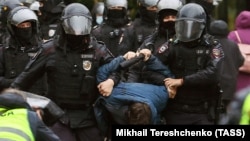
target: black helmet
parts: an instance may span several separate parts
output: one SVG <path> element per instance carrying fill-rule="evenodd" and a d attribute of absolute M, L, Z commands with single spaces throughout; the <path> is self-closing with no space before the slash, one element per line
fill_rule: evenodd
<path fill-rule="evenodd" d="M 86 35 L 90 34 L 92 27 L 92 18 L 91 14 L 89 10 L 85 5 L 78 3 L 71 3 L 65 7 L 62 13 L 62 18 L 61 16 L 62 24 L 63 28 L 66 34 L 77 35 Z"/>
<path fill-rule="evenodd" d="M 7 28 L 12 35 L 16 34 L 15 33 L 15 29 L 13 28 L 17 26 L 17 25 L 26 21 L 30 21 L 32 24 L 32 26 L 33 30 L 32 28 L 33 33 L 38 33 L 39 29 L 38 30 L 39 26 L 38 26 L 39 24 L 38 19 L 36 14 L 32 10 L 25 6 L 19 6 L 17 7 L 10 11 L 10 12 L 7 19 Z"/>
<path fill-rule="evenodd" d="M 16 7 L 21 6 L 23 6 L 23 2 L 22 4 L 19 0 L 5 0 L 2 2 L 1 9 L 1 22 L 5 24 L 6 24 L 7 20 L 7 17 L 10 11 Z"/>
<path fill-rule="evenodd" d="M 212 21 L 209 28 L 211 29 L 209 30 L 211 35 L 216 36 L 220 36 L 225 37 L 227 36 L 229 32 L 228 27 L 228 25 L 225 21 L 221 20 L 216 20 Z"/>
<path fill-rule="evenodd" d="M 177 39 L 183 42 L 188 42 L 196 40 L 200 38 L 204 32 L 206 28 L 206 24 L 207 16 L 205 11 L 202 6 L 199 5 L 194 3 L 189 3 L 185 5 L 178 11 L 176 20 L 175 24 L 175 28 L 176 34 Z"/>

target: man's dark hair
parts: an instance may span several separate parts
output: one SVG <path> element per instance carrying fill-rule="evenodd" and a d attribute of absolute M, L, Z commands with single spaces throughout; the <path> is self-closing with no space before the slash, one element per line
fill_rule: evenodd
<path fill-rule="evenodd" d="M 151 122 L 151 110 L 149 106 L 150 105 L 144 104 L 146 103 L 134 102 L 136 103 L 132 103 L 128 108 L 128 123 L 134 125 L 141 125 L 150 124 Z"/>

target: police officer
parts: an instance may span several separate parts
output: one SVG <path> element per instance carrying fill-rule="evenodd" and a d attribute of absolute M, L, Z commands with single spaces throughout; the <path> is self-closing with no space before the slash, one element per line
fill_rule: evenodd
<path fill-rule="evenodd" d="M 97 2 L 92 9 L 91 14 L 92 12 L 93 22 L 93 26 L 99 25 L 103 23 L 104 19 L 104 2 Z"/>
<path fill-rule="evenodd" d="M 52 130 L 63 140 L 68 141 L 72 141 L 76 140 L 83 141 L 90 140 L 101 141 L 103 139 L 96 125 L 92 104 L 98 95 L 96 80 L 96 72 L 99 65 L 109 61 L 113 58 L 109 53 L 103 42 L 98 42 L 91 36 L 92 22 L 92 17 L 88 8 L 80 3 L 72 3 L 66 6 L 62 14 L 59 30 L 60 35 L 57 35 L 56 38 L 45 43 L 40 53 L 35 57 L 32 60 L 27 66 L 25 70 L 16 81 L 12 83 L 12 87 L 18 88 L 24 90 L 28 88 L 33 84 L 29 83 L 38 79 L 40 75 L 46 73 L 48 77 L 48 97 L 52 99 L 65 112 L 65 116 L 57 123 L 52 126 Z M 112 82 L 113 77 L 109 78 Z"/>
<path fill-rule="evenodd" d="M 7 19 L 9 12 L 13 9 L 18 6 L 23 6 L 23 2 L 22 4 L 19 0 L 4 0 L 2 1 L 1 2 L 1 9 L 0 20 L 1 24 L 0 27 L 1 25 L 0 32 L 0 43 L 3 44 L 4 44 L 9 37 L 10 37 L 6 27 L 7 27 Z"/>
<path fill-rule="evenodd" d="M 6 140 L 27 141 L 60 141 L 59 137 L 54 134 L 51 129 L 50 129 L 44 124 L 40 118 L 41 115 L 40 115 L 33 110 L 24 99 L 19 92 L 12 89 L 8 89 L 0 93 L 0 128 L 1 132 L 0 136 L 0 140 Z"/>
<path fill-rule="evenodd" d="M 7 28 L 9 35 L 10 33 L 10 38 L 6 42 L 0 49 L 0 79 L 0 89 L 2 90 L 9 87 L 10 85 L 16 78 L 25 68 L 26 64 L 28 63 L 31 58 L 35 57 L 36 53 L 41 46 L 42 42 L 39 36 L 39 31 L 38 29 L 39 25 L 38 20 L 36 15 L 33 11 L 28 8 L 24 6 L 19 6 L 11 10 L 7 19 Z M 42 76 L 40 80 L 35 83 L 30 89 L 27 89 L 27 91 L 37 94 L 42 95 L 46 95 L 47 91 L 46 76 Z"/>
<path fill-rule="evenodd" d="M 159 80 L 163 81 L 168 87 L 177 87 L 177 93 L 174 99 L 170 99 L 166 107 L 166 112 L 164 115 L 167 124 L 213 124 L 214 122 L 210 117 L 210 111 L 213 106 L 211 105 L 216 99 L 218 81 L 216 71 L 217 64 L 219 60 L 223 57 L 223 53 L 220 43 L 215 41 L 210 43 L 204 38 L 206 33 L 206 22 L 207 16 L 204 9 L 199 5 L 194 3 L 190 3 L 185 5 L 178 11 L 175 24 L 176 37 L 176 41 L 172 44 L 167 44 L 170 46 L 163 45 L 165 48 L 164 52 L 166 59 L 161 58 L 165 64 L 169 65 L 170 69 L 173 73 L 175 75 L 175 79 L 168 78 Z"/>
<path fill-rule="evenodd" d="M 222 60 L 218 66 L 219 71 L 220 85 L 220 86 L 222 90 L 222 95 L 221 99 L 224 106 L 227 107 L 227 106 L 235 95 L 237 83 L 237 77 L 239 72 L 239 68 L 243 65 L 244 61 L 244 57 L 243 57 L 237 44 L 237 43 L 234 42 L 227 38 L 229 31 L 228 29 L 228 25 L 225 21 L 221 20 L 213 20 L 215 21 L 211 22 L 209 30 L 211 35 L 212 35 L 221 43 L 225 56 Z"/>
<path fill-rule="evenodd" d="M 139 17 L 134 19 L 133 24 L 133 26 L 135 31 L 136 37 L 135 46 L 139 47 L 146 38 L 149 35 L 156 30 L 157 25 L 156 20 L 157 13 L 157 8 L 156 6 L 158 2 L 158 0 L 137 0 L 138 10 Z"/>
<path fill-rule="evenodd" d="M 105 4 L 104 16 L 105 14 L 105 19 L 104 23 L 93 30 L 93 35 L 99 40 L 104 42 L 114 56 L 122 55 L 129 51 L 135 51 L 136 49 L 134 46 L 134 34 L 133 27 L 131 26 L 129 18 L 127 14 L 128 4 L 127 0 L 107 0 L 103 3 Z"/>
<path fill-rule="evenodd" d="M 62 11 L 63 10 L 65 6 L 62 0 L 38 0 L 40 3 L 40 7 L 39 9 L 41 13 L 40 14 L 38 17 L 41 26 L 40 28 L 41 32 L 41 36 L 43 40 L 48 40 L 54 37 L 57 27 L 57 23 L 59 22 Z"/>
<path fill-rule="evenodd" d="M 175 31 L 175 27 L 174 29 L 176 15 L 181 6 L 183 6 L 183 5 L 182 1 L 178 0 L 160 0 L 157 5 L 157 14 L 158 26 L 156 31 L 145 40 L 141 47 L 142 48 L 150 48 L 155 56 L 158 53 L 156 52 L 160 53 L 165 49 L 160 46 L 167 41 L 168 42 L 170 42 L 174 40 Z"/>

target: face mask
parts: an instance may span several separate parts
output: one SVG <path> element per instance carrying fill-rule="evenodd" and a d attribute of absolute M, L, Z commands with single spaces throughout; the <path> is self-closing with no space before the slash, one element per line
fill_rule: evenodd
<path fill-rule="evenodd" d="M 154 11 L 150 11 L 145 9 L 147 8 L 141 8 L 140 11 L 141 17 L 143 22 L 144 21 L 150 23 L 151 23 L 153 22 L 153 24 L 156 19 L 157 13 Z"/>
<path fill-rule="evenodd" d="M 66 38 L 68 43 L 68 46 L 73 49 L 76 49 L 88 47 L 90 41 L 90 37 L 87 35 L 76 35 L 66 34 Z"/>
<path fill-rule="evenodd" d="M 160 23 L 159 28 L 160 26 L 160 32 L 163 33 L 168 34 L 169 37 L 173 36 L 175 33 L 175 22 L 173 21 L 167 21 L 169 22 L 164 22 Z"/>
<path fill-rule="evenodd" d="M 96 16 L 96 22 L 97 24 L 101 24 L 103 21 L 103 16 Z"/>
<path fill-rule="evenodd" d="M 108 10 L 108 16 L 107 14 L 108 18 L 113 19 L 124 19 L 124 18 L 126 14 L 124 10 Z"/>
<path fill-rule="evenodd" d="M 18 39 L 25 41 L 30 41 L 32 37 L 32 27 L 24 28 L 17 28 L 16 26 L 15 31 L 15 35 L 16 35 Z"/>

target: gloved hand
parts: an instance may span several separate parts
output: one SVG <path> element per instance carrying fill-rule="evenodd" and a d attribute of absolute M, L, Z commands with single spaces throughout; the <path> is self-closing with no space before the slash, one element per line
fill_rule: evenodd
<path fill-rule="evenodd" d="M 114 85 L 114 81 L 112 79 L 108 79 L 100 83 L 97 87 L 101 95 L 106 96 L 108 97 L 111 93 L 113 89 Z"/>
<path fill-rule="evenodd" d="M 128 51 L 124 56 L 123 54 L 123 58 L 126 60 L 128 60 L 136 56 L 136 53 L 131 51 Z"/>
<path fill-rule="evenodd" d="M 141 54 L 144 54 L 144 60 L 142 61 L 146 61 L 150 58 L 151 54 L 151 50 L 147 49 L 140 49 L 142 50 L 138 50 L 136 54 L 137 54 L 138 57 L 140 53 Z"/>

